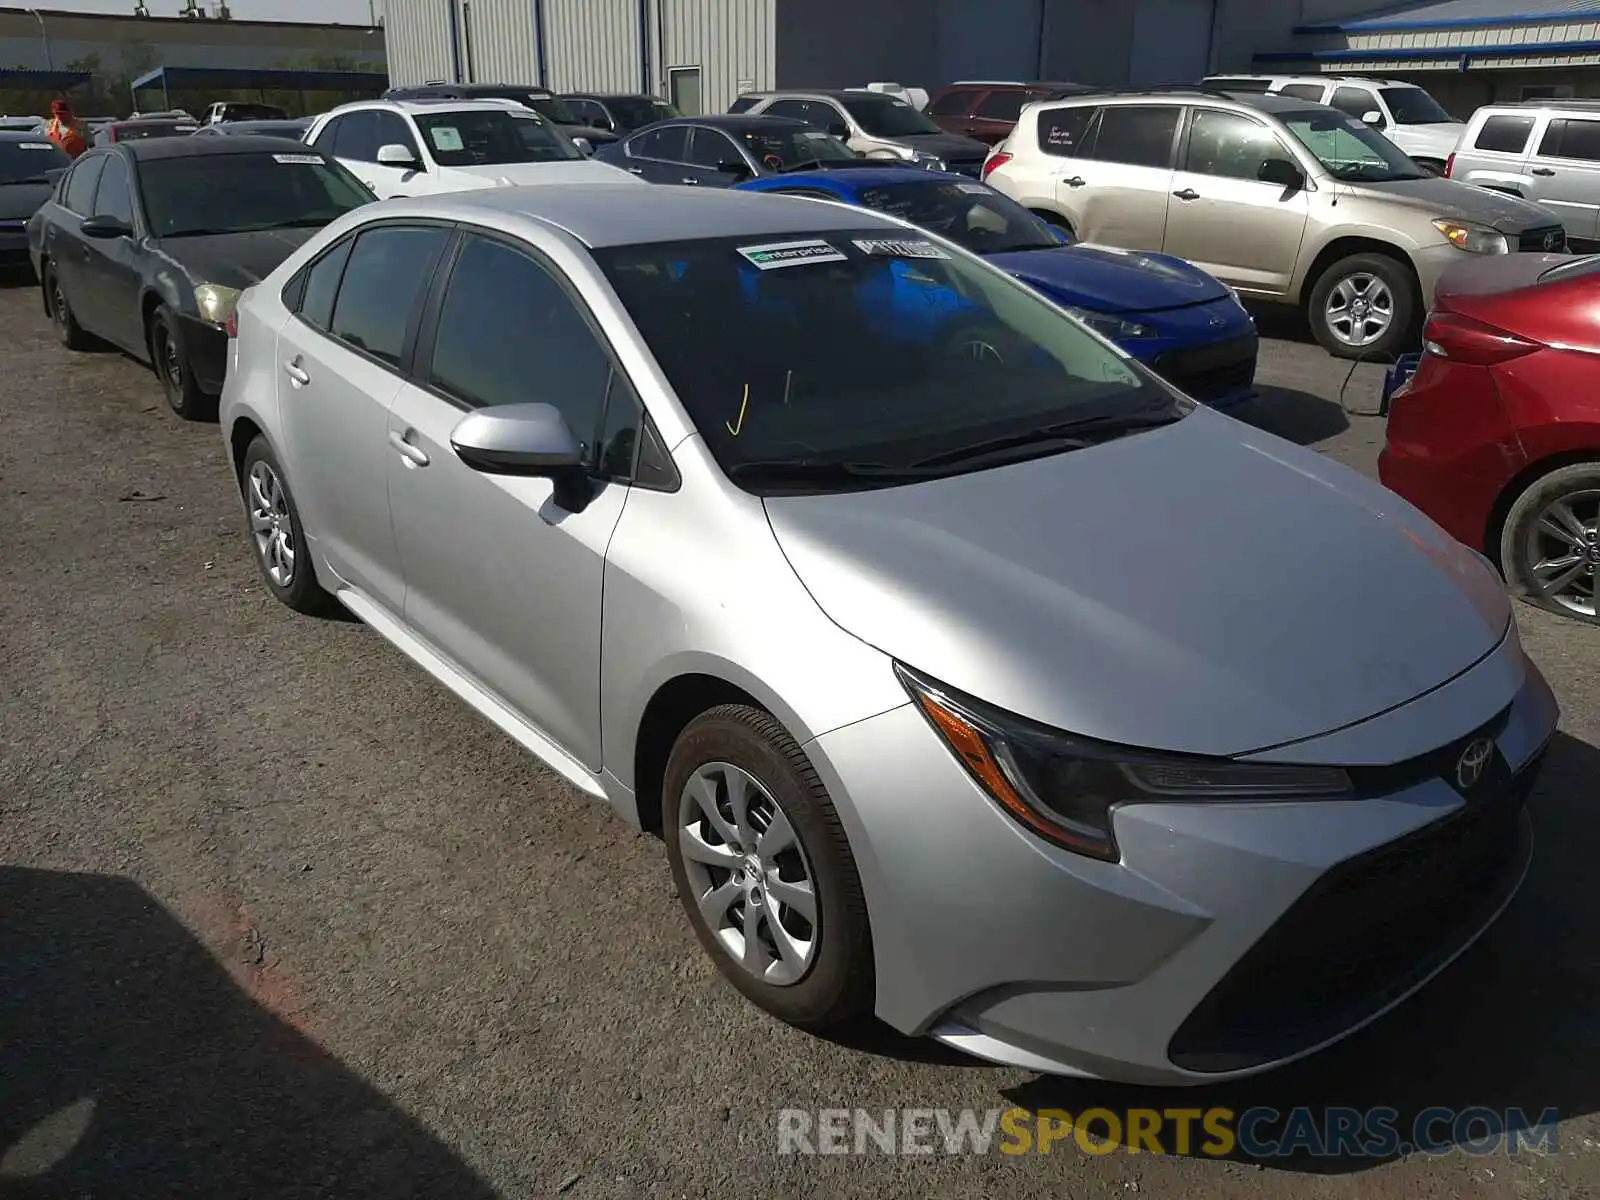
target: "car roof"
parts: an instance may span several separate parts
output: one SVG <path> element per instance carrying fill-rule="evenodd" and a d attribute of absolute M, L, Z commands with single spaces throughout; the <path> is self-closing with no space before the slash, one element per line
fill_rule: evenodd
<path fill-rule="evenodd" d="M 779 128 L 811 128 L 806 123 L 794 118 L 744 113 L 734 114 L 715 114 L 706 116 L 665 118 L 641 129 L 638 133 L 673 126 L 702 125 L 737 133 Z"/>
<path fill-rule="evenodd" d="M 381 99 L 354 101 L 336 107 L 321 115 L 329 117 L 353 111 L 368 110 L 391 111 L 413 114 L 436 113 L 443 111 L 505 111 L 508 106 L 517 104 L 515 100 L 493 97 L 444 97 L 428 98 L 420 97 L 415 99 Z"/>
<path fill-rule="evenodd" d="M 560 228 L 590 249 L 722 237 L 780 238 L 786 235 L 851 230 L 879 224 L 900 228 L 866 209 L 832 209 L 798 198 L 765 195 L 733 189 L 713 189 L 668 185 L 652 185 L 648 202 L 641 203 L 638 182 L 499 188 L 437 194 L 412 201 L 404 206 L 434 216 L 468 221 L 498 218 L 513 227 L 519 219 Z"/>
<path fill-rule="evenodd" d="M 271 152 L 321 153 L 305 144 L 291 139 L 252 134 L 223 137 L 157 138 L 115 143 L 117 147 L 140 161 L 189 157 Z"/>
<path fill-rule="evenodd" d="M 837 100 L 860 98 L 876 98 L 888 102 L 907 103 L 895 95 L 861 88 L 824 89 L 778 89 L 741 93 L 741 98 L 748 97 L 759 99 L 786 98 L 817 98 Z"/>

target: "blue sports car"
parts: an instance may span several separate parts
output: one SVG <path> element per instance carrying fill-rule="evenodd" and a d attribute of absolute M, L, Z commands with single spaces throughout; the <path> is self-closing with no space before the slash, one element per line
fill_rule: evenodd
<path fill-rule="evenodd" d="M 1178 257 L 1080 244 L 988 186 L 965 177 L 899 166 L 838 171 L 791 171 L 740 183 L 740 189 L 827 199 L 883 211 L 938 234 L 987 259 L 1062 306 L 1195 399 L 1223 408 L 1252 397 L 1258 347 L 1256 327 L 1229 287 Z"/>

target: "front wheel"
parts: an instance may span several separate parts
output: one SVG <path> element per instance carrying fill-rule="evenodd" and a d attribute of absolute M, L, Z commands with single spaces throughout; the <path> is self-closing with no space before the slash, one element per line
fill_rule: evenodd
<path fill-rule="evenodd" d="M 321 587 L 315 575 L 297 507 L 285 481 L 283 472 L 264 437 L 258 435 L 248 446 L 240 469 L 240 480 L 252 546 L 260 573 L 271 594 L 288 607 L 302 613 L 326 613 L 335 607 L 334 598 Z"/>
<path fill-rule="evenodd" d="M 699 939 L 725 977 L 752 1002 L 791 1025 L 815 1031 L 838 1028 L 868 1013 L 874 997 L 871 935 L 861 883 L 846 835 L 825 789 L 802 748 L 770 714 L 744 705 L 725 705 L 706 712 L 686 727 L 674 746 L 665 772 L 663 802 L 668 856 L 677 892 Z"/>
<path fill-rule="evenodd" d="M 177 318 L 165 304 L 155 311 L 150 330 L 150 345 L 153 364 L 170 407 L 180 417 L 190 420 L 200 420 L 215 416 L 219 398 L 202 390 L 196 381 Z"/>
<path fill-rule="evenodd" d="M 1600 624 L 1596 603 L 1596 579 L 1600 572 L 1600 462 L 1586 462 L 1559 468 L 1533 482 L 1513 503 L 1501 531 L 1500 562 L 1511 591 L 1537 607 Z"/>
<path fill-rule="evenodd" d="M 1383 254 L 1354 254 L 1331 265 L 1318 279 L 1307 302 L 1307 318 L 1315 339 L 1331 354 L 1339 358 L 1369 360 L 1390 359 L 1404 350 L 1412 339 L 1421 306 L 1420 286 L 1409 268 Z"/>

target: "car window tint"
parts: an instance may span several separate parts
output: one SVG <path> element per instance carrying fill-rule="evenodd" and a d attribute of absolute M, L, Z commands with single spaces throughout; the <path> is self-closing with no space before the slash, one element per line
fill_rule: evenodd
<path fill-rule="evenodd" d="M 1540 154 L 1585 161 L 1600 161 L 1600 121 L 1572 118 L 1561 121 L 1552 121 L 1550 129 L 1542 140 Z"/>
<path fill-rule="evenodd" d="M 94 215 L 118 219 L 131 225 L 133 220 L 133 211 L 129 176 L 126 164 L 118 157 L 108 159 L 100 180 L 94 204 Z"/>
<path fill-rule="evenodd" d="M 719 131 L 701 127 L 695 129 L 689 144 L 688 161 L 694 165 L 714 170 L 718 169 L 721 163 L 742 161 L 737 149 L 729 139 Z"/>
<path fill-rule="evenodd" d="M 373 114 L 376 119 L 375 140 L 377 148 L 393 144 L 405 146 L 420 160 L 421 156 L 415 140 L 405 120 L 397 113 L 386 111 L 377 111 Z M 377 157 L 376 148 L 373 153 L 373 162 Z"/>
<path fill-rule="evenodd" d="M 685 157 L 688 128 L 683 126 L 671 126 L 647 132 L 629 142 L 630 154 L 680 163 Z"/>
<path fill-rule="evenodd" d="M 1333 91 L 1328 103 L 1333 107 L 1359 120 L 1368 112 L 1382 111 L 1374 93 L 1366 89 L 1341 85 Z"/>
<path fill-rule="evenodd" d="M 1192 120 L 1184 166 L 1184 170 L 1211 176 L 1259 181 L 1262 165 L 1270 160 L 1294 161 L 1276 136 L 1261 123 L 1236 113 L 1218 110 L 1202 109 L 1196 111 Z"/>
<path fill-rule="evenodd" d="M 375 162 L 377 157 L 379 127 L 377 110 L 361 110 L 344 115 L 333 150 L 336 157 L 365 162 Z"/>
<path fill-rule="evenodd" d="M 994 120 L 1015 121 L 1020 114 L 1025 95 L 1020 89 L 990 91 L 972 114 L 979 118 Z"/>
<path fill-rule="evenodd" d="M 931 116 L 956 116 L 965 115 L 971 111 L 972 103 L 978 92 L 974 89 L 953 89 L 933 101 L 926 110 Z"/>
<path fill-rule="evenodd" d="M 764 110 L 762 115 L 785 117 L 803 121 L 820 129 L 825 129 L 829 125 L 828 114 L 822 111 L 822 106 L 801 100 L 788 99 L 776 101 Z"/>
<path fill-rule="evenodd" d="M 1092 104 L 1067 108 L 1043 111 L 1038 114 L 1038 136 L 1039 148 L 1045 153 L 1058 156 L 1075 157 L 1082 153 L 1082 144 L 1091 119 L 1096 110 Z"/>
<path fill-rule="evenodd" d="M 1170 165 L 1173 138 L 1177 125 L 1179 110 L 1176 106 L 1151 106 L 1129 105 L 1107 107 L 1102 110 L 1095 142 L 1087 155 L 1097 161 L 1147 167 L 1166 167 Z"/>
<path fill-rule="evenodd" d="M 1280 94 L 1311 101 L 1320 102 L 1325 91 L 1325 86 L 1320 84 L 1288 84 L 1279 89 Z M 1241 90 L 1239 89 L 1224 89 L 1228 90 Z"/>
<path fill-rule="evenodd" d="M 323 330 L 329 330 L 335 297 L 355 239 L 347 239 L 313 263 L 306 274 L 298 308 L 299 315 L 309 323 Z"/>
<path fill-rule="evenodd" d="M 1486 119 L 1474 142 L 1474 148 L 1494 152 L 1521 153 L 1525 147 L 1534 124 L 1534 118 L 1521 116 L 1492 116 Z"/>
<path fill-rule="evenodd" d="M 91 216 L 94 194 L 108 155 L 100 155 L 80 162 L 72 171 L 68 179 L 64 199 L 65 206 L 80 215 Z"/>
<path fill-rule="evenodd" d="M 522 252 L 488 238 L 470 237 L 457 258 L 441 308 L 430 368 L 430 383 L 472 406 L 546 402 L 561 411 L 574 435 L 591 448 L 597 437 L 611 369 L 611 359 L 569 294 L 549 271 Z"/>
<path fill-rule="evenodd" d="M 735 99 L 728 109 L 729 114 L 735 114 L 745 112 L 754 106 L 758 101 L 758 97 L 742 96 Z"/>
<path fill-rule="evenodd" d="M 394 366 L 399 364 L 408 323 L 419 296 L 426 285 L 428 275 L 418 267 L 430 261 L 448 235 L 444 229 L 432 227 L 383 227 L 360 233 L 349 256 L 332 314 L 330 332 L 350 345 Z"/>
<path fill-rule="evenodd" d="M 317 136 L 309 143 L 316 146 L 325 153 L 333 154 L 335 149 L 339 129 L 345 119 L 341 116 L 332 118 L 320 129 Z"/>

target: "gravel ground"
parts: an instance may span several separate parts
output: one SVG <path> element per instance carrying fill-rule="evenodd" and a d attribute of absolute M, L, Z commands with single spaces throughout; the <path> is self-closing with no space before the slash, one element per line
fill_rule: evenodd
<path fill-rule="evenodd" d="M 0 1194 L 26 1196 L 665 1196 L 1077 1197 L 1138 1191 L 1161 1196 L 1494 1197 L 1593 1195 L 1600 1184 L 1600 946 L 1591 876 L 1600 839 L 1581 809 L 1600 788 L 1600 632 L 1518 608 L 1525 640 L 1564 703 L 1563 731 L 1534 802 L 1541 847 L 1527 888 L 1485 940 L 1407 1007 L 1329 1053 L 1246 1085 L 1160 1093 L 1035 1077 L 881 1033 L 841 1046 L 772 1023 L 721 983 L 677 910 L 662 849 L 563 785 L 357 622 L 294 617 L 258 586 L 215 427 L 176 421 L 146 370 L 114 353 L 69 355 L 54 342 L 29 284 L 0 293 L 7 344 L 0 366 Z M 1065 1140 L 1048 1155 L 778 1156 L 777 1109 L 991 1108 L 1390 1106 L 1409 1116 L 1431 1105 L 1560 1112 L 1558 1143 L 1545 1153 L 1275 1159 L 1085 1152 Z M 1335 399 L 1348 369 L 1293 337 L 1264 345 L 1262 400 L 1247 417 L 1373 472 L 1382 422 L 1343 414 Z M 1361 367 L 1350 401 L 1370 406 L 1379 370 Z"/>

